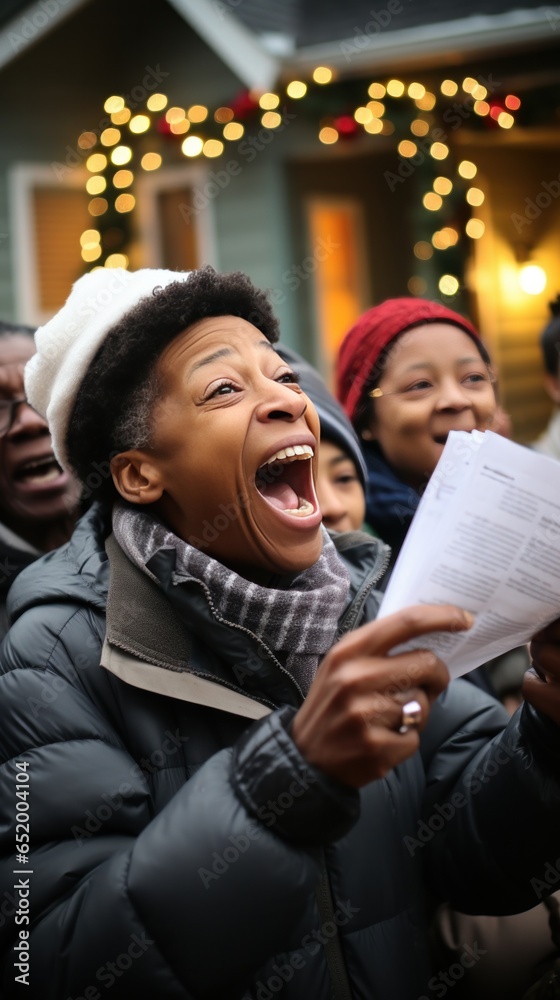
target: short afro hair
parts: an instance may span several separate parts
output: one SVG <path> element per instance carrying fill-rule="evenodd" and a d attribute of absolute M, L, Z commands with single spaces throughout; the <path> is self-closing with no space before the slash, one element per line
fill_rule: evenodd
<path fill-rule="evenodd" d="M 231 315 L 244 319 L 261 331 L 271 344 L 279 337 L 278 324 L 266 293 L 256 288 L 243 272 L 219 274 L 209 265 L 192 273 L 187 281 L 177 281 L 140 300 L 109 332 L 93 359 L 81 384 L 69 425 L 67 444 L 70 463 L 86 489 L 88 497 L 108 502 L 115 498 L 116 492 L 109 469 L 109 460 L 123 450 L 149 445 L 153 409 L 160 396 L 160 388 L 155 373 L 155 364 L 166 346 L 178 335 L 197 322 L 208 317 Z"/>
<path fill-rule="evenodd" d="M 558 377 L 560 373 L 560 293 L 553 302 L 549 303 L 552 318 L 548 324 L 542 332 L 540 341 L 544 364 L 547 372 L 554 377 Z"/>

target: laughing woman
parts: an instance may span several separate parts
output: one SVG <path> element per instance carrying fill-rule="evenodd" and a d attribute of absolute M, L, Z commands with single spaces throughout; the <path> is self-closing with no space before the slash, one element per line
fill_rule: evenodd
<path fill-rule="evenodd" d="M 23 572 L 11 594 L 12 627 L 2 647 L 0 828 L 2 908 L 3 996 L 12 1000 L 23 981 L 32 1000 L 98 997 L 109 987 L 114 1000 L 133 998 L 232 1000 L 245 998 L 409 1000 L 433 990 L 425 943 L 424 890 L 465 910 L 497 912 L 527 908 L 534 902 L 530 879 L 559 851 L 560 795 L 557 776 L 560 747 L 560 624 L 549 627 L 533 650 L 543 673 L 528 680 L 526 706 L 510 724 L 499 705 L 462 680 L 449 684 L 445 666 L 426 650 L 389 656 L 392 647 L 426 632 L 469 628 L 469 616 L 453 606 L 413 608 L 376 623 L 377 591 L 388 558 L 383 543 L 360 535 L 330 537 L 322 526 L 313 482 L 319 422 L 294 373 L 273 349 L 278 332 L 266 298 L 241 274 L 99 271 L 79 279 L 62 311 L 41 330 L 26 379 L 29 399 L 50 421 L 57 456 L 99 497 L 63 550 Z M 31 862 L 27 876 L 14 875 L 14 851 Z"/>

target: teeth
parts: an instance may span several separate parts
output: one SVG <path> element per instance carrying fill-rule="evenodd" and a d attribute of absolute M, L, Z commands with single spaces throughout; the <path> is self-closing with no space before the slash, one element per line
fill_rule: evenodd
<path fill-rule="evenodd" d="M 297 509 L 286 509 L 284 512 L 292 515 L 302 517 L 314 512 L 314 508 L 312 504 L 303 498 L 298 498 L 300 505 Z"/>
<path fill-rule="evenodd" d="M 265 464 L 268 465 L 278 461 L 289 459 L 294 460 L 306 460 L 314 457 L 314 451 L 309 445 L 296 445 L 295 446 L 280 450 L 270 457 Z"/>

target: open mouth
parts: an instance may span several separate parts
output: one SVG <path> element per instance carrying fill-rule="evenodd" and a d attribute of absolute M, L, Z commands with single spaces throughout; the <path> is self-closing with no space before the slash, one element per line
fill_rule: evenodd
<path fill-rule="evenodd" d="M 41 458 L 33 459 L 21 464 L 15 472 L 14 478 L 18 483 L 32 485 L 46 485 L 53 482 L 61 476 L 62 470 L 52 453 Z"/>
<path fill-rule="evenodd" d="M 255 484 L 259 492 L 270 506 L 286 514 L 297 517 L 307 517 L 316 511 L 315 495 L 312 478 L 312 467 L 311 460 L 315 453 L 309 445 L 295 445 L 279 450 L 273 455 L 257 470 Z"/>
<path fill-rule="evenodd" d="M 435 435 L 433 436 L 433 440 L 439 445 L 445 445 L 447 441 L 448 436 L 447 432 L 446 434 L 439 435 Z"/>

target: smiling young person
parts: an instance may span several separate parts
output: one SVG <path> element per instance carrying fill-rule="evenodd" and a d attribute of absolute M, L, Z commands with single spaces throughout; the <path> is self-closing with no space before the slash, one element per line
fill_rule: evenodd
<path fill-rule="evenodd" d="M 35 352 L 33 328 L 0 321 L 0 635 L 1 639 L 7 628 L 5 605 L 7 592 L 18 573 L 40 555 L 67 541 L 75 523 L 78 498 L 78 488 L 74 478 L 61 469 L 54 457 L 48 427 L 45 420 L 26 402 L 23 381 L 24 366 Z"/>
<path fill-rule="evenodd" d="M 337 394 L 361 440 L 368 471 L 367 520 L 391 546 L 396 558 L 420 499 L 421 492 L 436 467 L 450 430 L 484 430 L 492 427 L 498 407 L 495 390 L 495 379 L 488 354 L 476 330 L 468 320 L 439 303 L 415 298 L 389 299 L 365 312 L 347 333 L 340 350 L 337 367 Z"/>
<path fill-rule="evenodd" d="M 531 878 L 558 849 L 560 803 L 556 761 L 560 748 L 560 622 L 541 633 L 533 652 L 542 674 L 527 680 L 527 706 L 509 725 L 500 705 L 463 681 L 449 683 L 445 665 L 427 650 L 389 655 L 394 646 L 427 632 L 469 628 L 469 617 L 455 606 L 415 608 L 374 622 L 387 553 L 380 540 L 325 532 L 313 484 L 319 421 L 295 374 L 274 350 L 278 330 L 267 299 L 240 273 L 223 276 L 208 268 L 192 273 L 95 271 L 76 282 L 65 308 L 37 333 L 37 352 L 25 372 L 28 397 L 49 418 L 57 458 L 91 487 L 96 470 L 98 500 L 80 522 L 67 546 L 24 571 L 9 594 L 13 625 L 1 649 L 0 702 L 5 710 L 0 735 L 4 780 L 0 802 L 0 889 L 14 893 L 14 848 L 27 856 L 13 806 L 17 773 L 29 775 L 32 919 L 23 938 L 12 908 L 0 924 L 4 997 L 16 997 L 15 953 L 32 1000 L 65 1000 L 111 987 L 111 997 L 258 1000 L 280 992 L 289 1000 L 366 997 L 408 1000 L 429 990 L 423 890 L 471 910 L 517 910 L 532 905 Z M 426 825 L 444 809 L 446 823 Z"/>

